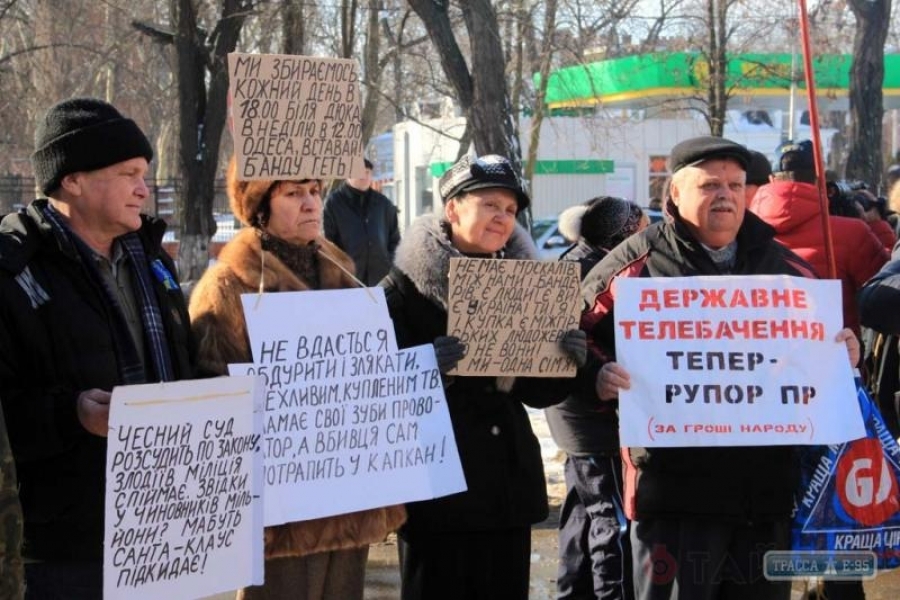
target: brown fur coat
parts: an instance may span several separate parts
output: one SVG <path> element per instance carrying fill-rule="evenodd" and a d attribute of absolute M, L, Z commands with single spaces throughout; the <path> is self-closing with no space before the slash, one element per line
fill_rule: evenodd
<path fill-rule="evenodd" d="M 271 253 L 266 252 L 263 271 L 261 241 L 253 228 L 244 228 L 223 249 L 216 264 L 209 268 L 197 284 L 191 295 L 189 309 L 193 330 L 199 346 L 198 359 L 200 372 L 212 375 L 226 374 L 228 363 L 251 363 L 251 352 L 239 294 L 258 291 L 262 274 L 266 292 L 299 291 L 311 289 L 308 284 Z M 320 552 L 360 547 L 382 540 L 406 520 L 405 507 L 399 505 L 265 528 L 265 558 L 299 556 Z M 353 272 L 353 262 L 347 255 L 324 238 L 320 238 L 319 275 L 320 289 L 334 289 L 356 287 L 356 283 L 331 262 L 321 256 L 322 252 L 335 259 L 348 271 Z"/>

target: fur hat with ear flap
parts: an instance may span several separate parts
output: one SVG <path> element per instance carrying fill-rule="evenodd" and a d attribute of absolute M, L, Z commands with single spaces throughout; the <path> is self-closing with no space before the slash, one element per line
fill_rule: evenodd
<path fill-rule="evenodd" d="M 245 225 L 257 228 L 264 226 L 269 217 L 269 197 L 272 189 L 277 182 L 270 180 L 257 180 L 245 181 L 237 179 L 237 160 L 233 156 L 228 166 L 227 177 L 227 190 L 233 214 Z"/>
<path fill-rule="evenodd" d="M 593 246 L 609 249 L 617 245 L 626 238 L 638 231 L 643 213 L 642 209 L 635 204 L 621 198 L 601 195 L 582 204 L 571 207 L 560 214 L 558 225 L 559 231 L 567 240 L 575 242 L 581 239 Z"/>

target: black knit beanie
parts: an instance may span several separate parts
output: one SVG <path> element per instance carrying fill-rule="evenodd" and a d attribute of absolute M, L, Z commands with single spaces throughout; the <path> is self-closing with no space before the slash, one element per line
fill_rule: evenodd
<path fill-rule="evenodd" d="M 64 176 L 74 172 L 95 170 L 137 157 L 144 157 L 149 162 L 153 156 L 153 151 L 148 140 L 136 123 L 120 114 L 116 108 L 101 100 L 89 98 L 74 98 L 60 102 L 49 109 L 37 126 L 35 133 L 35 151 L 31 157 L 36 182 L 46 196 L 59 187 Z"/>
<path fill-rule="evenodd" d="M 634 203 L 621 198 L 606 196 L 600 196 L 565 210 L 559 217 L 559 229 L 563 236 L 573 242 L 582 239 L 591 246 L 607 249 L 611 249 L 628 237 L 638 231 L 644 213 L 642 209 Z"/>

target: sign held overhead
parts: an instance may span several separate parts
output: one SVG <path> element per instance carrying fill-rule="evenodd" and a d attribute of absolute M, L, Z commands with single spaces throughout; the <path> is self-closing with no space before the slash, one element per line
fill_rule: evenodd
<path fill-rule="evenodd" d="M 228 57 L 234 148 L 240 180 L 292 180 L 361 177 L 364 172 L 358 66 L 355 60 L 288 55 L 230 53 Z"/>

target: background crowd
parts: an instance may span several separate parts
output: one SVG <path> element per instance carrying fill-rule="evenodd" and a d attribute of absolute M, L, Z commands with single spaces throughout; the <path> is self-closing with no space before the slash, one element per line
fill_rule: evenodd
<path fill-rule="evenodd" d="M 573 243 L 560 259 L 580 264 L 584 310 L 580 327 L 560 334 L 559 347 L 579 368 L 571 379 L 460 376 L 451 374 L 468 347 L 447 332 L 449 264 L 455 256 L 522 261 L 536 258 L 534 243 L 515 217 L 532 202 L 513 165 L 503 156 L 462 157 L 438 181 L 442 207 L 416 220 L 400 237 L 394 205 L 371 187 L 371 162 L 363 178 L 346 180 L 324 200 L 321 180 L 239 181 L 232 161 L 227 180 L 232 210 L 244 226 L 186 298 L 174 265 L 161 246 L 165 224 L 141 213 L 148 194 L 144 178 L 154 150 L 137 124 L 103 101 L 81 97 L 54 104 L 38 124 L 32 161 L 43 196 L 0 224 L 0 598 L 77 599 L 102 598 L 105 459 L 111 389 L 123 385 L 224 375 L 228 364 L 252 361 L 239 294 L 383 286 L 399 347 L 433 344 L 468 490 L 450 496 L 265 529 L 265 584 L 238 591 L 241 598 L 362 599 L 368 545 L 398 530 L 402 599 L 525 599 L 528 595 L 532 525 L 546 519 L 548 507 L 541 455 L 524 407 L 545 408 L 554 439 L 566 453 L 567 494 L 560 516 L 558 598 L 789 598 L 791 584 L 762 577 L 763 551 L 789 548 L 790 517 L 800 477 L 794 446 L 703 448 L 619 448 L 618 392 L 631 386 L 629 371 L 615 360 L 615 278 L 780 274 L 808 277 L 830 276 L 820 219 L 828 217 L 834 239 L 835 276 L 842 282 L 844 328 L 834 337 L 872 384 L 889 427 L 897 434 L 897 351 L 900 256 L 889 256 L 900 230 L 900 183 L 894 182 L 888 200 L 869 191 L 873 186 L 831 180 L 828 216 L 821 211 L 812 146 L 805 141 L 783 144 L 775 162 L 719 136 L 694 138 L 674 144 L 668 159 L 671 181 L 662 203 L 665 219 L 652 225 L 635 201 L 607 196 L 594 197 L 563 212 L 559 226 Z M 858 581 L 829 588 L 830 599 L 862 597 Z M 900 165 L 888 173 L 900 179 Z"/>

